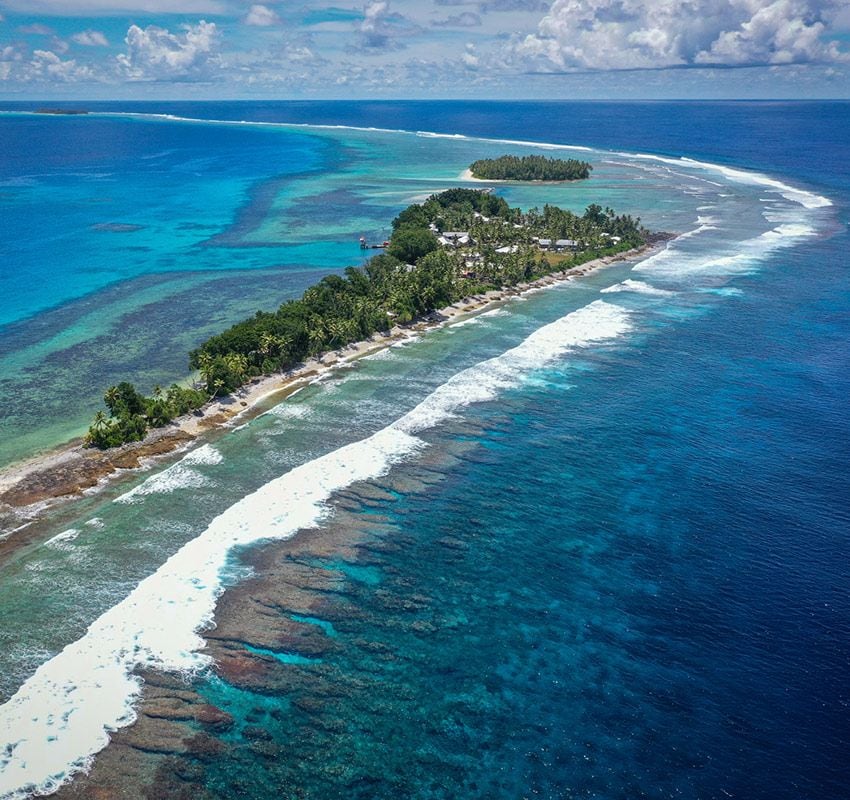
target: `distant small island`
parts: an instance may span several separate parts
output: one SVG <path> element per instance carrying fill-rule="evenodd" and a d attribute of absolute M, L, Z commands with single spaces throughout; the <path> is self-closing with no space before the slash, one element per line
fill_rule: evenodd
<path fill-rule="evenodd" d="M 38 114 L 61 115 L 85 115 L 89 113 L 87 110 L 81 109 L 46 108 L 38 108 L 34 113 Z"/>
<path fill-rule="evenodd" d="M 567 181 L 588 179 L 593 168 L 591 164 L 574 159 L 558 159 L 537 155 L 521 156 L 504 155 L 497 158 L 476 160 L 470 167 L 470 172 L 473 178 L 488 180 L 543 181 Z"/>

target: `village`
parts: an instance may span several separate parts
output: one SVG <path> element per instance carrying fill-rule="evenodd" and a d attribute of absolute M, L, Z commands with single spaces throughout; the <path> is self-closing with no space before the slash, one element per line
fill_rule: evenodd
<path fill-rule="evenodd" d="M 412 268 L 418 257 L 429 251 L 440 250 L 452 258 L 458 278 L 498 285 L 509 283 L 540 270 L 542 266 L 563 267 L 588 253 L 600 254 L 641 244 L 643 235 L 639 221 L 627 216 L 618 216 L 610 209 L 591 204 L 581 217 L 570 211 L 549 205 L 527 211 L 509 207 L 504 199 L 489 192 L 478 190 L 455 189 L 430 197 L 421 205 L 409 206 L 393 223 L 394 230 L 391 239 L 371 245 L 364 236 L 360 238 L 360 248 L 385 250 Z M 417 248 L 403 252 L 392 244 L 407 238 L 417 238 Z"/>

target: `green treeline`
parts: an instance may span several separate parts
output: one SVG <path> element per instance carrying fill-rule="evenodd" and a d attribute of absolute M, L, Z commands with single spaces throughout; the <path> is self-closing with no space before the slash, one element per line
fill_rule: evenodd
<path fill-rule="evenodd" d="M 193 388 L 171 387 L 165 392 L 157 388 L 150 398 L 142 395 L 126 381 L 110 388 L 103 399 L 110 413 L 98 412 L 87 436 L 87 445 L 105 448 L 143 439 L 149 428 L 161 427 L 218 396 L 229 394 L 257 376 L 289 370 L 308 358 L 353 343 L 479 292 L 517 284 L 552 272 L 555 265 L 563 269 L 644 244 L 647 234 L 638 221 L 593 204 L 580 216 L 553 206 L 522 212 L 491 192 L 453 188 L 403 210 L 393 222 L 393 231 L 387 251 L 372 258 L 361 268 L 348 267 L 342 275 L 329 275 L 305 291 L 301 299 L 287 301 L 274 311 L 258 311 L 255 315 L 206 340 L 190 354 L 190 367 L 200 375 Z M 574 240 L 570 253 L 550 252 L 541 241 Z"/>
<path fill-rule="evenodd" d="M 102 411 L 97 412 L 86 436 L 86 444 L 104 449 L 135 441 L 141 441 L 147 433 L 148 429 L 165 426 L 178 417 L 200 408 L 211 398 L 199 388 L 185 388 L 174 384 L 164 391 L 158 385 L 150 397 L 142 396 L 131 383 L 122 382 L 109 388 L 104 396 L 104 402 L 110 412 L 108 416 Z"/>
<path fill-rule="evenodd" d="M 589 163 L 573 159 L 557 159 L 537 155 L 521 156 L 504 155 L 498 158 L 477 160 L 469 167 L 474 178 L 490 180 L 545 181 L 562 181 L 589 179 L 592 167 Z"/>

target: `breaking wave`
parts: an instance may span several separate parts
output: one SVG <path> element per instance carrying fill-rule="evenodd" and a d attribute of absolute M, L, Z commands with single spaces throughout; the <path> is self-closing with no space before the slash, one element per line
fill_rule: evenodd
<path fill-rule="evenodd" d="M 134 721 L 134 704 L 142 688 L 134 670 L 144 667 L 185 673 L 205 667 L 208 661 L 197 651 L 205 644 L 200 632 L 212 624 L 216 601 L 223 590 L 221 571 L 232 548 L 264 540 L 286 538 L 302 529 L 316 526 L 330 512 L 327 503 L 333 493 L 359 481 L 377 478 L 426 445 L 416 434 L 457 414 L 462 407 L 494 398 L 504 389 L 518 385 L 538 368 L 571 350 L 619 337 L 630 329 L 629 311 L 599 300 L 535 331 L 518 346 L 455 375 L 404 416 L 377 433 L 300 466 L 267 483 L 220 514 L 201 535 L 186 544 L 120 602 L 97 619 L 82 637 L 38 668 L 0 710 L 0 797 L 11 798 L 50 792 L 88 765 L 95 754 L 108 743 L 110 733 Z M 172 467 L 141 485 L 161 489 L 189 469 L 185 463 L 214 463 L 213 451 L 200 448 Z"/>

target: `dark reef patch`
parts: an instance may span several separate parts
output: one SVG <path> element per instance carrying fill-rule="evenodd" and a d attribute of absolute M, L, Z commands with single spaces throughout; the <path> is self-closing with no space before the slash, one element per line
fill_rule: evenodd
<path fill-rule="evenodd" d="M 128 233 L 143 230 L 147 226 L 129 223 L 105 222 L 107 223 L 98 223 L 91 226 L 92 230 L 103 232 L 122 233 Z"/>

